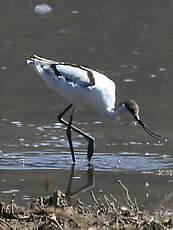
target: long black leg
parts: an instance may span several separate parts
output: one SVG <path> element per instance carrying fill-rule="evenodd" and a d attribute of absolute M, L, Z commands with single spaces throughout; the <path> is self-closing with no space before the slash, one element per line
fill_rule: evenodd
<path fill-rule="evenodd" d="M 74 149 L 73 146 L 71 134 L 71 128 L 73 119 L 74 111 L 75 113 L 75 109 L 73 106 L 72 111 L 68 125 L 66 130 L 66 134 L 68 139 L 69 145 L 71 152 L 73 163 L 75 163 Z"/>
<path fill-rule="evenodd" d="M 70 125 L 70 128 L 76 132 L 84 137 L 88 142 L 88 146 L 87 157 L 89 162 L 90 160 L 91 159 L 94 152 L 95 146 L 95 142 L 94 138 L 83 132 L 79 129 L 72 125 Z M 69 123 L 67 122 L 62 118 L 65 113 L 71 108 L 72 108 L 73 104 L 71 104 L 61 112 L 57 117 L 58 121 L 68 127 L 69 125 Z M 73 114 L 71 115 L 72 117 L 73 119 Z M 73 159 L 73 162 L 75 162 L 74 160 L 76 159 Z M 72 157 L 73 155 L 71 151 Z M 73 111 L 72 113 L 74 113 Z"/>

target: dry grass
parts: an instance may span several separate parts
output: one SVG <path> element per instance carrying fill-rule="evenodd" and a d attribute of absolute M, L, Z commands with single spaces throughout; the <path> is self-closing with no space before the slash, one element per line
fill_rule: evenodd
<path fill-rule="evenodd" d="M 127 229 L 131 230 L 133 229 L 150 230 L 173 229 L 172 216 L 167 217 L 155 216 L 150 215 L 145 211 L 140 211 L 136 202 L 131 200 L 127 188 L 119 181 L 120 184 L 124 192 L 124 199 L 126 203 L 126 206 L 122 206 L 118 205 L 118 202 L 114 196 L 110 194 L 108 198 L 105 194 L 102 202 L 98 201 L 93 192 L 91 192 L 91 196 L 94 202 L 93 208 L 86 207 L 79 199 L 73 207 L 68 205 L 65 195 L 59 191 L 54 192 L 53 195 L 46 197 L 41 197 L 36 200 L 28 207 L 20 207 L 15 204 L 13 198 L 10 204 L 0 203 L 0 230 L 16 230 L 20 229 L 25 230 L 56 230 L 54 229 L 63 230 L 79 229 L 86 230 L 118 230 Z"/>

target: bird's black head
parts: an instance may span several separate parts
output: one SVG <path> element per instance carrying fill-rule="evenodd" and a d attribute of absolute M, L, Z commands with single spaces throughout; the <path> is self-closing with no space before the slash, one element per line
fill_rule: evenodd
<path fill-rule="evenodd" d="M 139 115 L 139 107 L 135 101 L 133 100 L 128 100 L 123 102 L 122 101 L 121 105 L 125 105 L 127 110 L 134 116 L 138 117 Z"/>
<path fill-rule="evenodd" d="M 128 112 L 131 113 L 134 118 L 142 127 L 149 135 L 157 139 L 162 137 L 152 132 L 141 120 L 139 116 L 139 107 L 135 101 L 133 100 L 128 100 L 126 101 L 125 101 L 121 103 L 119 103 L 123 106 L 125 106 Z"/>

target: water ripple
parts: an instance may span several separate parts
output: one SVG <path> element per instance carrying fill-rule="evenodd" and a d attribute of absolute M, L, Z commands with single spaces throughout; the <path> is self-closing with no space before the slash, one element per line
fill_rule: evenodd
<path fill-rule="evenodd" d="M 173 159 L 166 155 L 159 153 L 151 153 L 146 155 L 142 155 L 138 153 L 132 152 L 120 152 L 119 154 L 111 153 L 95 153 L 91 162 L 95 167 L 96 170 L 115 170 L 122 171 L 126 170 L 131 171 L 143 171 L 157 169 L 162 169 L 167 168 L 173 166 Z M 63 151 L 58 153 L 55 151 L 51 150 L 49 151 L 35 151 L 21 152 L 5 153 L 1 153 L 0 162 L 0 168 L 27 168 L 25 169 L 32 168 L 44 168 L 42 169 L 51 168 L 70 168 L 72 163 L 71 156 L 70 152 L 65 152 Z M 76 154 L 77 163 L 76 166 L 79 169 L 83 169 L 87 167 L 86 151 L 78 151 Z"/>
<path fill-rule="evenodd" d="M 58 123 L 47 124 L 47 123 L 26 124 L 20 121 L 10 121 L 4 118 L 1 121 L 1 131 L 3 135 L 0 140 L 0 144 L 1 148 L 0 153 L 0 168 L 10 169 L 12 168 L 19 169 L 23 168 L 25 169 L 40 168 L 44 169 L 49 168 L 58 168 L 62 169 L 71 167 L 72 160 L 68 142 L 64 132 L 65 127 Z M 136 139 L 133 137 L 122 139 L 120 138 L 115 141 L 110 131 L 105 135 L 102 131 L 104 125 L 102 121 L 94 120 L 92 123 L 93 127 L 92 134 L 97 137 L 96 144 L 96 152 L 93 156 L 91 163 L 94 165 L 96 170 L 117 170 L 122 171 L 127 170 L 134 171 L 138 171 L 170 168 L 173 164 L 173 159 L 169 153 L 169 149 L 165 150 L 168 146 L 166 142 L 153 142 L 149 143 L 148 141 L 141 139 Z M 76 167 L 79 169 L 83 169 L 87 167 L 87 145 L 86 140 L 79 135 L 73 134 L 73 142 L 77 163 Z M 85 130 L 85 125 L 88 131 L 88 124 L 78 122 L 76 126 L 81 127 Z"/>

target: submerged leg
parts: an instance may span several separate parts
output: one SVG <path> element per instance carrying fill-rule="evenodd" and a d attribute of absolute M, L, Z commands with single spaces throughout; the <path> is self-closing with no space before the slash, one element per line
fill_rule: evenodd
<path fill-rule="evenodd" d="M 67 126 L 67 128 L 66 132 L 69 143 L 72 156 L 72 159 L 74 163 L 75 161 L 74 152 L 71 137 L 71 129 L 73 130 L 84 137 L 88 142 L 88 147 L 87 156 L 89 162 L 94 152 L 95 146 L 95 142 L 94 138 L 81 131 L 81 130 L 72 125 L 73 116 L 75 111 L 75 109 L 74 107 L 70 118 L 69 124 L 68 122 L 67 122 L 62 118 L 65 113 L 70 109 L 72 108 L 73 104 L 71 104 L 61 112 L 57 117 L 58 121 L 66 126 Z"/>

